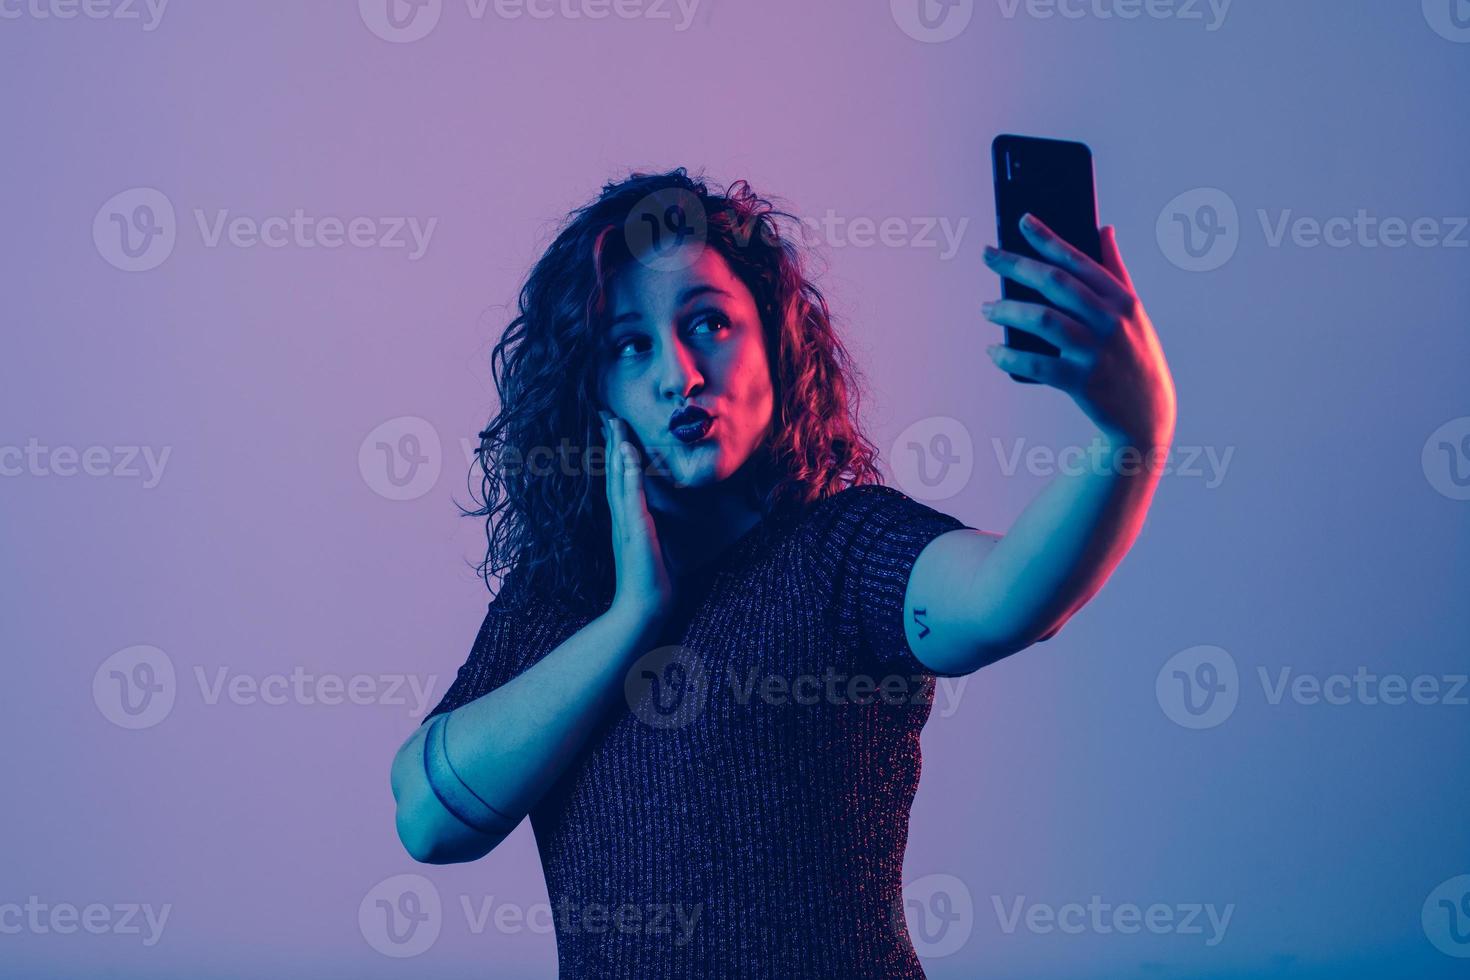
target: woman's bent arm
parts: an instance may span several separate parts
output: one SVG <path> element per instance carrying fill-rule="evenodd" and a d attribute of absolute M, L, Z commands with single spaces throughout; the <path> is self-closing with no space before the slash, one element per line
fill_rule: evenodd
<path fill-rule="evenodd" d="M 422 724 L 397 751 L 391 770 L 392 791 L 397 804 L 396 825 L 400 839 L 414 860 L 436 864 L 469 862 L 484 856 L 505 838 L 560 777 L 605 712 L 623 698 L 625 670 L 654 642 L 658 624 L 621 612 L 616 605 L 581 629 L 516 677 L 475 700 L 454 709 L 444 746 L 457 774 L 477 796 L 508 818 L 493 834 L 470 828 L 444 807 L 429 784 L 424 765 L 424 744 L 430 725 Z"/>

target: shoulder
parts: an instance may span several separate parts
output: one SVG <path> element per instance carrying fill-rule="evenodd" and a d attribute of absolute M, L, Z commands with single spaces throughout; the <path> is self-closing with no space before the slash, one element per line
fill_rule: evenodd
<path fill-rule="evenodd" d="M 871 484 L 852 485 L 813 503 L 808 513 L 808 525 L 821 526 L 851 519 L 875 509 L 892 508 L 896 503 L 895 498 L 901 497 L 908 499 L 902 492 L 881 484 Z"/>
<path fill-rule="evenodd" d="M 860 583 L 870 575 L 881 574 L 906 577 L 918 553 L 939 534 L 967 527 L 963 521 L 929 506 L 892 487 L 879 484 L 853 485 L 812 505 L 805 523 L 805 540 L 819 577 L 838 587 L 845 581 Z"/>
<path fill-rule="evenodd" d="M 526 604 L 530 595 L 528 587 L 531 579 L 528 564 L 523 559 L 518 561 L 501 576 L 499 584 L 492 592 L 489 605 L 492 610 L 507 612 Z"/>
<path fill-rule="evenodd" d="M 934 672 L 912 656 L 906 635 L 905 596 L 919 556 L 936 537 L 968 527 L 963 521 L 916 500 L 898 489 L 876 484 L 849 487 L 819 502 L 812 510 L 807 558 L 812 576 L 830 603 L 834 635 L 883 667 L 901 667 L 916 671 Z"/>
<path fill-rule="evenodd" d="M 843 537 L 853 535 L 879 536 L 916 525 L 947 525 L 957 528 L 966 526 L 961 521 L 914 499 L 902 491 L 887 485 L 872 483 L 850 486 L 813 504 L 806 523 L 810 534 Z"/>

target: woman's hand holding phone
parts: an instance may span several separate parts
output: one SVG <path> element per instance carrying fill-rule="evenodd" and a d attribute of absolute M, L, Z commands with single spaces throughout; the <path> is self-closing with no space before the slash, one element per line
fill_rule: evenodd
<path fill-rule="evenodd" d="M 986 264 L 1003 277 L 1036 290 L 1057 307 L 1005 299 L 983 305 L 982 312 L 992 322 L 1033 333 L 1059 348 L 1057 356 L 1021 351 L 997 343 L 986 349 L 999 368 L 1066 391 L 1114 444 L 1149 448 L 1172 443 L 1177 402 L 1171 374 L 1153 327 L 1121 258 L 1112 225 L 1101 229 L 1101 264 L 1068 243 L 1030 213 L 1019 221 L 1022 233 L 1042 257 L 1040 261 L 988 246 L 985 253 Z"/>

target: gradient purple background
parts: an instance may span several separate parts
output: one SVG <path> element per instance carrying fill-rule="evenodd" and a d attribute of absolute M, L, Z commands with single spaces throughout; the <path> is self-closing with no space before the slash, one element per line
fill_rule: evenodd
<path fill-rule="evenodd" d="M 1000 131 L 1081 138 L 1094 148 L 1102 221 L 1112 223 L 1177 380 L 1180 445 L 1234 450 L 1223 481 L 1166 475 L 1141 538 L 1104 590 L 1054 641 L 971 676 L 954 716 L 930 720 L 904 878 L 955 875 L 974 901 L 972 932 L 955 954 L 924 959 L 930 977 L 1463 975 L 1466 963 L 1431 946 L 1419 914 L 1432 888 L 1470 870 L 1469 706 L 1268 703 L 1256 671 L 1465 673 L 1470 503 L 1437 492 L 1420 459 L 1432 431 L 1468 413 L 1470 249 L 1268 246 L 1255 212 L 1448 218 L 1470 214 L 1470 133 L 1464 124 L 1470 45 L 1436 34 L 1418 3 L 1235 2 L 1216 31 L 1182 18 L 1040 18 L 983 0 L 958 38 L 930 44 L 906 35 L 886 2 L 703 0 L 686 31 L 673 19 L 476 19 L 455 0 L 423 40 L 392 44 L 371 33 L 355 4 L 170 3 L 155 31 L 124 19 L 43 19 L 11 0 L 0 28 L 4 305 L 0 445 L 172 447 L 162 481 L 25 472 L 3 478 L 5 789 L 0 902 L 172 904 L 160 943 L 132 935 L 0 933 L 0 974 L 33 977 L 554 977 L 551 933 L 469 930 L 458 899 L 528 907 L 547 899 L 528 822 L 485 860 L 447 868 L 414 864 L 395 837 L 388 763 L 418 719 L 409 705 L 207 704 L 193 673 L 417 675 L 436 703 L 467 653 L 489 597 L 473 570 L 484 530 L 452 507 L 467 497 L 461 444 L 494 410 L 487 358 L 522 279 L 566 212 L 630 169 L 703 168 L 718 182 L 743 177 L 804 215 L 969 219 L 959 251 L 832 242 L 822 282 L 873 385 L 865 419 L 891 473 L 898 433 L 933 416 L 961 419 L 973 443 L 973 477 L 936 508 L 1002 533 L 1049 478 L 1000 470 L 991 439 L 1061 448 L 1091 438 L 1086 417 L 1060 392 L 1011 383 L 983 353 L 1001 334 L 977 312 L 999 289 L 979 255 L 995 237 L 988 143 Z M 438 218 L 427 254 L 412 262 L 403 250 L 204 247 L 192 209 Z M 991 896 L 1059 905 L 1099 894 L 1106 902 L 1235 904 L 1226 937 L 1003 932 Z M 1172 654 L 1201 643 L 1225 647 L 1241 669 L 1240 705 L 1222 725 L 1193 732 L 1168 719 L 1154 680 Z M 129 274 L 106 262 L 90 231 L 103 202 L 134 186 L 161 189 L 178 212 L 176 248 L 158 268 Z M 110 654 L 138 643 L 165 650 L 178 672 L 177 702 L 162 723 L 139 731 L 112 724 L 92 696 L 93 675 Z M 381 880 L 422 873 L 445 900 L 442 934 L 425 954 L 400 960 L 377 953 L 358 926 L 358 904 Z M 1216 271 L 1186 272 L 1167 258 L 1154 224 L 1172 197 L 1196 187 L 1222 188 L 1240 209 L 1239 251 Z M 414 500 L 385 499 L 358 470 L 358 449 L 375 426 L 403 415 L 428 419 L 443 442 L 443 472 Z"/>

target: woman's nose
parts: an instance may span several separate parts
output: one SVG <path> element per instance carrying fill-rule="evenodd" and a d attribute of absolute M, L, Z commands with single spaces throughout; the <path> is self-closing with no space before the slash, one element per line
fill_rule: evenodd
<path fill-rule="evenodd" d="M 660 368 L 660 396 L 684 397 L 703 386 L 703 379 L 692 351 L 679 340 L 674 340 L 664 346 Z"/>

